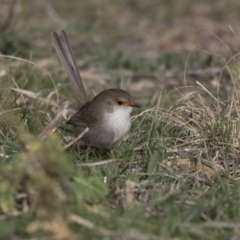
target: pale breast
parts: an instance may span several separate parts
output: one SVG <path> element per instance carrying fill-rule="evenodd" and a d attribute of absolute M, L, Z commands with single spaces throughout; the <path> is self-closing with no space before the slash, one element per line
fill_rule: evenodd
<path fill-rule="evenodd" d="M 113 143 L 114 143 L 120 140 L 129 132 L 131 125 L 131 119 L 130 114 L 132 110 L 132 107 L 128 107 L 124 106 L 126 107 L 121 107 L 116 109 L 111 113 L 106 113 L 105 117 L 105 126 L 107 125 L 109 129 L 110 129 L 114 132 Z"/>

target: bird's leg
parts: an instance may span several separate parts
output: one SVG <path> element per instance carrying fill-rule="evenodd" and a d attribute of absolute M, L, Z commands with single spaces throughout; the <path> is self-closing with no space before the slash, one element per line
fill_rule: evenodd
<path fill-rule="evenodd" d="M 79 156 L 80 154 L 80 146 L 81 144 L 79 140 L 77 143 L 77 150 Z"/>
<path fill-rule="evenodd" d="M 106 153 L 109 158 L 110 159 L 114 159 L 114 153 L 112 149 L 108 149 L 107 148 Z"/>

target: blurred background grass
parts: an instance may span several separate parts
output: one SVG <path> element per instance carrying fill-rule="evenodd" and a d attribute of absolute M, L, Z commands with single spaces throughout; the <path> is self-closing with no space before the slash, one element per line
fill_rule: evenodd
<path fill-rule="evenodd" d="M 119 75 L 125 87 L 130 83 L 126 79 L 133 81 L 142 80 L 137 86 L 141 91 L 144 85 L 151 90 L 155 87 L 169 91 L 184 85 L 195 85 L 193 77 L 197 78 L 213 85 L 216 75 L 204 71 L 199 75 L 193 73 L 189 81 L 188 76 L 183 77 L 184 66 L 188 70 L 210 67 L 221 66 L 229 59 L 237 53 L 239 45 L 238 33 L 239 13 L 240 7 L 238 1 L 190 1 L 186 0 L 154 1 L 129 0 L 121 1 L 113 0 L 93 1 L 95 0 L 85 1 L 16 1 L 2 1 L 0 13 L 2 21 L 2 28 L 0 44 L 0 51 L 4 54 L 18 56 L 33 60 L 47 70 L 50 69 L 52 75 L 52 60 L 56 58 L 50 39 L 50 31 L 65 29 L 69 35 L 72 46 L 79 62 L 80 69 L 88 69 L 87 73 L 94 73 L 102 69 L 108 69 L 111 78 L 117 82 L 113 81 L 109 84 L 118 85 Z M 11 20 L 6 20 L 13 2 L 13 13 Z M 91 78 L 85 85 L 99 84 L 98 80 L 91 83 Z M 190 59 L 187 58 L 191 52 Z M 117 70 L 117 75 L 113 72 Z"/>
<path fill-rule="evenodd" d="M 80 1 L 29 1 L 25 0 L 17 3 L 15 7 L 15 11 L 11 25 L 7 30 L 18 35 L 20 39 L 24 40 L 24 35 L 31 45 L 31 51 L 42 57 L 41 54 L 48 55 L 52 48 L 49 39 L 50 32 L 55 29 L 65 29 L 70 35 L 73 42 L 73 46 L 78 46 L 79 49 L 96 46 L 110 50 L 117 48 L 126 51 L 130 54 L 151 58 L 158 57 L 169 51 L 178 51 L 191 50 L 196 47 L 198 42 L 202 47 L 215 54 L 222 53 L 223 47 L 209 32 L 216 35 L 230 47 L 237 47 L 238 40 L 234 36 L 228 26 L 230 25 L 238 35 L 239 5 L 238 1 L 193 1 L 184 0 L 178 1 L 173 0 L 167 1 L 151 1 L 131 0 L 119 1 L 109 0 L 97 1 L 91 0 L 86 2 Z M 11 1 L 2 1 L 3 7 L 1 13 L 1 18 L 4 19 Z"/>

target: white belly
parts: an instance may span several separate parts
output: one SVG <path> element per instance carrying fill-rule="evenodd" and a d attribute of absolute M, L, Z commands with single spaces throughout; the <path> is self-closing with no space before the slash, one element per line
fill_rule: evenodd
<path fill-rule="evenodd" d="M 132 107 L 128 107 L 124 106 L 116 109 L 111 113 L 107 113 L 106 119 L 106 123 L 107 125 L 114 133 L 113 143 L 117 142 L 118 141 L 124 137 L 129 131 L 131 126 L 131 119 L 130 114 L 132 110 Z"/>

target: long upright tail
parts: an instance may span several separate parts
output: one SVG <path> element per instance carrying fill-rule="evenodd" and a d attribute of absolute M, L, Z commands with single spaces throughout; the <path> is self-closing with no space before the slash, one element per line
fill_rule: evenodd
<path fill-rule="evenodd" d="M 77 106 L 81 105 L 86 102 L 88 101 L 86 92 L 84 87 L 82 81 L 79 71 L 77 67 L 76 61 L 75 59 L 71 48 L 69 42 L 67 35 L 62 29 L 59 35 L 55 32 L 52 32 L 51 35 L 53 46 L 54 46 L 60 60 L 64 66 L 67 73 L 70 79 L 71 84 L 74 94 L 75 99 Z"/>

